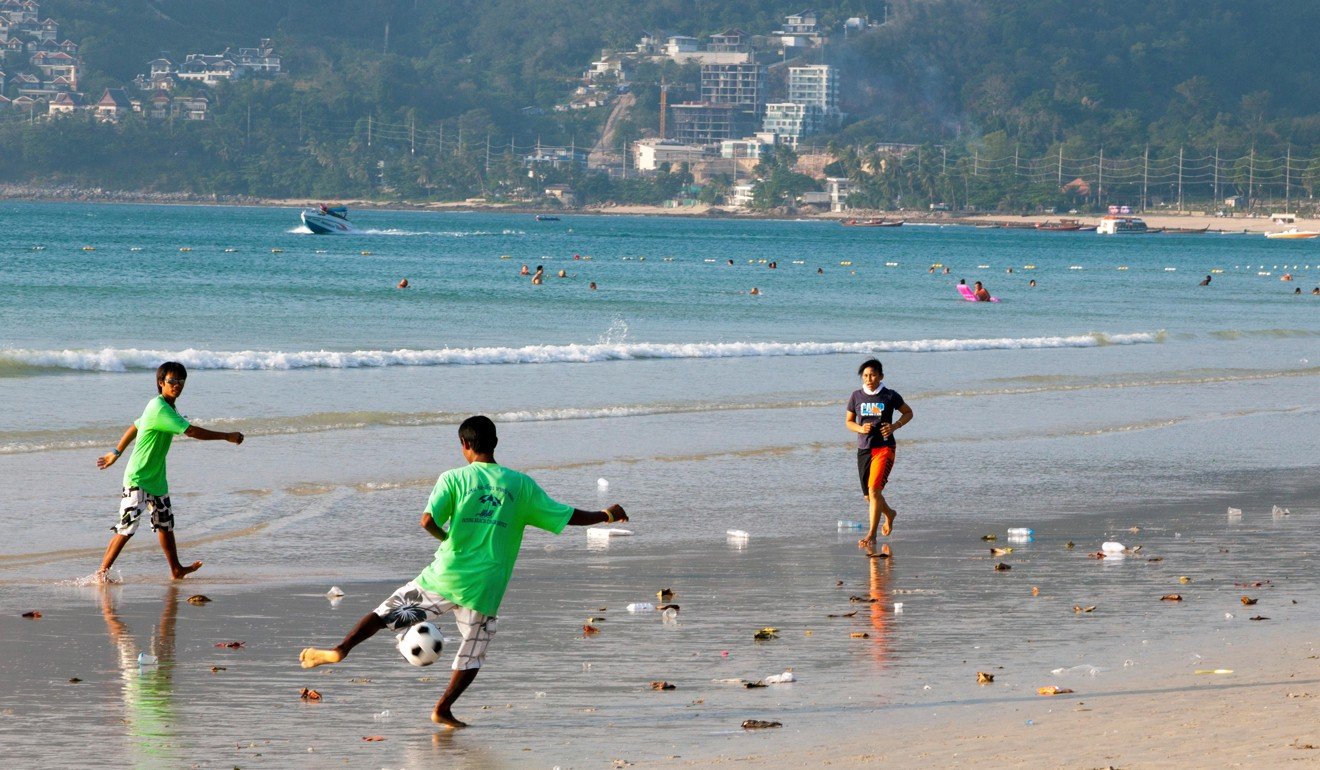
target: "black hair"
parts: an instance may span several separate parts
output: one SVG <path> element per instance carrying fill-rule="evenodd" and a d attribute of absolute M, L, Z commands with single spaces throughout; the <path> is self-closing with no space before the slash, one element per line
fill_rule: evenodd
<path fill-rule="evenodd" d="M 482 454 L 489 454 L 493 452 L 498 442 L 496 427 L 491 419 L 483 415 L 477 415 L 465 419 L 458 428 L 458 436 L 465 446 L 475 452 Z"/>
<path fill-rule="evenodd" d="M 858 369 L 858 375 L 860 376 L 869 368 L 875 368 L 879 376 L 883 379 L 883 366 L 879 360 L 872 358 L 864 362 Z"/>
<path fill-rule="evenodd" d="M 166 361 L 159 366 L 156 371 L 156 381 L 158 392 L 161 392 L 161 387 L 165 379 L 172 375 L 176 378 L 186 380 L 187 376 L 187 371 L 183 364 L 173 361 Z"/>

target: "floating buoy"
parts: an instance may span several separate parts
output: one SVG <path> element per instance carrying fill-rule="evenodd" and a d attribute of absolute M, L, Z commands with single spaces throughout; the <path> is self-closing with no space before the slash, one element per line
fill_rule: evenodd
<path fill-rule="evenodd" d="M 192 249 L 189 247 L 182 247 L 178 250 L 181 252 L 191 252 Z"/>
<path fill-rule="evenodd" d="M 706 263 L 714 263 L 717 261 L 714 259 L 708 258 L 703 260 Z"/>
<path fill-rule="evenodd" d="M 142 247 L 136 246 L 132 247 L 129 248 L 130 252 L 138 252 L 142 251 Z"/>
<path fill-rule="evenodd" d="M 1025 265 L 1024 264 L 1023 269 L 1028 270 L 1032 270 L 1036 269 L 1036 265 L 1032 264 L 1028 264 L 1030 265 Z"/>
<path fill-rule="evenodd" d="M 97 249 L 96 248 L 92 246 L 83 246 L 82 250 L 87 252 L 94 251 Z"/>
<path fill-rule="evenodd" d="M 1124 265 L 1122 266 L 1118 266 L 1117 269 L 1119 271 L 1126 271 L 1129 269 L 1128 266 Z"/>
<path fill-rule="evenodd" d="M 230 248 L 223 249 L 225 253 L 234 253 L 238 250 L 235 248 L 230 247 Z"/>
<path fill-rule="evenodd" d="M 796 264 L 798 265 L 805 264 L 805 260 L 792 260 L 791 264 Z"/>
<path fill-rule="evenodd" d="M 324 254 L 328 253 L 327 250 L 321 249 L 319 249 L 314 252 L 317 254 Z"/>
<path fill-rule="evenodd" d="M 499 259 L 503 260 L 507 260 L 511 258 L 510 255 L 504 254 L 505 255 L 500 255 Z"/>
<path fill-rule="evenodd" d="M 885 265 L 891 267 L 898 267 L 900 263 L 896 262 L 885 262 Z"/>
<path fill-rule="evenodd" d="M 1163 269 L 1166 272 L 1174 272 L 1178 269 L 1175 267 L 1167 267 Z"/>
<path fill-rule="evenodd" d="M 1083 266 L 1077 265 L 1073 265 L 1068 268 L 1071 270 L 1080 270 L 1084 269 Z"/>
<path fill-rule="evenodd" d="M 364 250 L 360 252 L 360 255 L 364 256 L 368 256 L 373 255 L 371 251 Z"/>
<path fill-rule="evenodd" d="M 976 266 L 979 269 L 988 269 L 990 266 L 987 264 L 981 264 Z"/>
<path fill-rule="evenodd" d="M 838 263 L 842 266 L 850 266 L 854 263 L 850 260 L 845 260 Z"/>
<path fill-rule="evenodd" d="M 1224 270 L 1220 268 L 1215 268 L 1211 270 L 1211 273 L 1216 274 L 1221 274 L 1225 271 Z"/>
<path fill-rule="evenodd" d="M 283 253 L 283 249 L 279 248 L 272 248 L 270 252 L 274 254 Z"/>

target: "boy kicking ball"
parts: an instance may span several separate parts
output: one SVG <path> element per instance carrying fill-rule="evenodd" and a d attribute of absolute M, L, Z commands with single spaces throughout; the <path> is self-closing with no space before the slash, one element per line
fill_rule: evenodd
<path fill-rule="evenodd" d="M 179 362 L 165 362 L 158 367 L 156 374 L 158 396 L 149 402 L 141 416 L 125 432 L 114 450 L 97 459 L 97 468 L 110 468 L 136 437 L 136 443 L 124 475 L 119 519 L 96 576 L 105 581 L 111 567 L 129 540 L 137 530 L 141 515 L 149 510 L 151 527 L 157 534 L 173 578 L 180 579 L 200 568 L 201 560 L 185 566 L 180 563 L 173 532 L 174 522 L 166 476 L 166 457 L 175 435 L 182 434 L 199 440 L 225 440 L 238 446 L 245 438 L 241 432 L 219 432 L 192 425 L 176 411 L 176 402 L 183 391 L 187 376 L 186 368 Z"/>
<path fill-rule="evenodd" d="M 450 683 L 432 713 L 432 721 L 453 729 L 467 726 L 452 715 L 452 706 L 476 677 L 496 628 L 496 615 L 512 573 L 527 525 L 558 534 L 568 525 L 587 526 L 600 523 L 629 521 L 625 510 L 617 503 L 600 512 L 581 510 L 552 500 L 530 476 L 498 465 L 493 455 L 498 441 L 495 424 L 486 416 L 473 416 L 461 423 L 458 434 L 465 467 L 448 470 L 438 478 L 421 519 L 421 526 L 440 542 L 433 563 L 362 619 L 336 647 L 329 649 L 305 648 L 299 658 L 304 669 L 342 661 L 354 647 L 386 628 L 403 630 L 452 610 L 462 639 L 454 661 Z"/>

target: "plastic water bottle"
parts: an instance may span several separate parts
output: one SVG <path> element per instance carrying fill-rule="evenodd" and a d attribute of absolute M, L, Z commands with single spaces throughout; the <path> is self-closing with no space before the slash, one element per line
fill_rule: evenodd
<path fill-rule="evenodd" d="M 672 607 L 665 609 L 662 613 L 662 620 L 672 623 L 677 621 L 678 615 L 678 611 Z"/>
<path fill-rule="evenodd" d="M 648 602 L 640 602 L 636 603 L 631 603 L 625 606 L 625 610 L 631 613 L 647 612 L 655 610 L 655 604 Z"/>
<path fill-rule="evenodd" d="M 863 522 L 846 520 L 837 520 L 837 527 L 838 531 L 861 531 L 864 527 L 862 523 Z"/>
<path fill-rule="evenodd" d="M 1101 549 L 1104 553 L 1108 554 L 1123 553 L 1125 550 L 1124 544 L 1113 541 L 1109 541 L 1102 544 Z"/>
<path fill-rule="evenodd" d="M 158 658 L 154 655 L 144 652 L 140 652 L 137 658 L 137 661 L 140 666 L 150 666 L 158 664 Z"/>
<path fill-rule="evenodd" d="M 1030 537 L 1034 535 L 1034 530 L 1030 528 L 1017 527 L 1007 529 L 1007 534 L 1011 536 Z"/>

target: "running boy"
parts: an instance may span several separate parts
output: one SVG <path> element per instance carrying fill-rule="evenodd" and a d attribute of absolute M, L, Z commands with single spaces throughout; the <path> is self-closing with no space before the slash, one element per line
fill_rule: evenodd
<path fill-rule="evenodd" d="M 853 392 L 848 402 L 846 414 L 846 427 L 858 435 L 858 468 L 863 494 L 869 502 L 869 527 L 865 536 L 857 543 L 861 548 L 874 547 L 879 519 L 883 513 L 884 523 L 879 533 L 886 537 L 891 534 L 896 512 L 884 499 L 883 492 L 894 463 L 896 446 L 893 431 L 909 423 L 913 417 L 913 410 L 905 402 L 900 394 L 883 385 L 883 366 L 877 359 L 869 359 L 860 366 L 858 372 L 862 380 L 862 388 Z M 894 410 L 900 411 L 901 417 L 897 422 L 892 422 Z"/>
<path fill-rule="evenodd" d="M 152 530 L 156 532 L 173 577 L 179 579 L 201 568 L 201 560 L 185 566 L 180 563 L 173 532 L 174 522 L 166 476 L 166 457 L 174 436 L 180 434 L 202 440 L 225 440 L 237 445 L 243 443 L 244 435 L 238 432 L 218 432 L 192 425 L 176 411 L 175 403 L 183 391 L 187 376 L 186 368 L 178 362 L 164 362 L 156 370 L 156 382 L 159 395 L 148 403 L 140 418 L 127 429 L 114 450 L 97 459 L 97 468 L 104 469 L 112 466 L 131 442 L 137 441 L 124 475 L 120 514 L 97 575 L 104 578 L 124 547 L 136 531 L 142 514 L 149 510 Z"/>
<path fill-rule="evenodd" d="M 304 669 L 342 661 L 353 648 L 383 629 L 402 630 L 453 610 L 461 638 L 449 685 L 432 712 L 432 721 L 453 729 L 467 726 L 452 715 L 451 707 L 476 677 L 496 628 L 496 615 L 512 573 L 526 526 L 532 526 L 557 534 L 567 525 L 587 526 L 599 523 L 629 521 L 626 512 L 618 503 L 598 512 L 580 510 L 553 500 L 528 475 L 497 465 L 493 454 L 498 441 L 495 424 L 486 416 L 472 416 L 459 425 L 458 436 L 466 466 L 446 471 L 439 477 L 421 518 L 421 526 L 440 542 L 433 563 L 360 620 L 338 646 L 327 650 L 306 647 L 299 655 Z"/>

